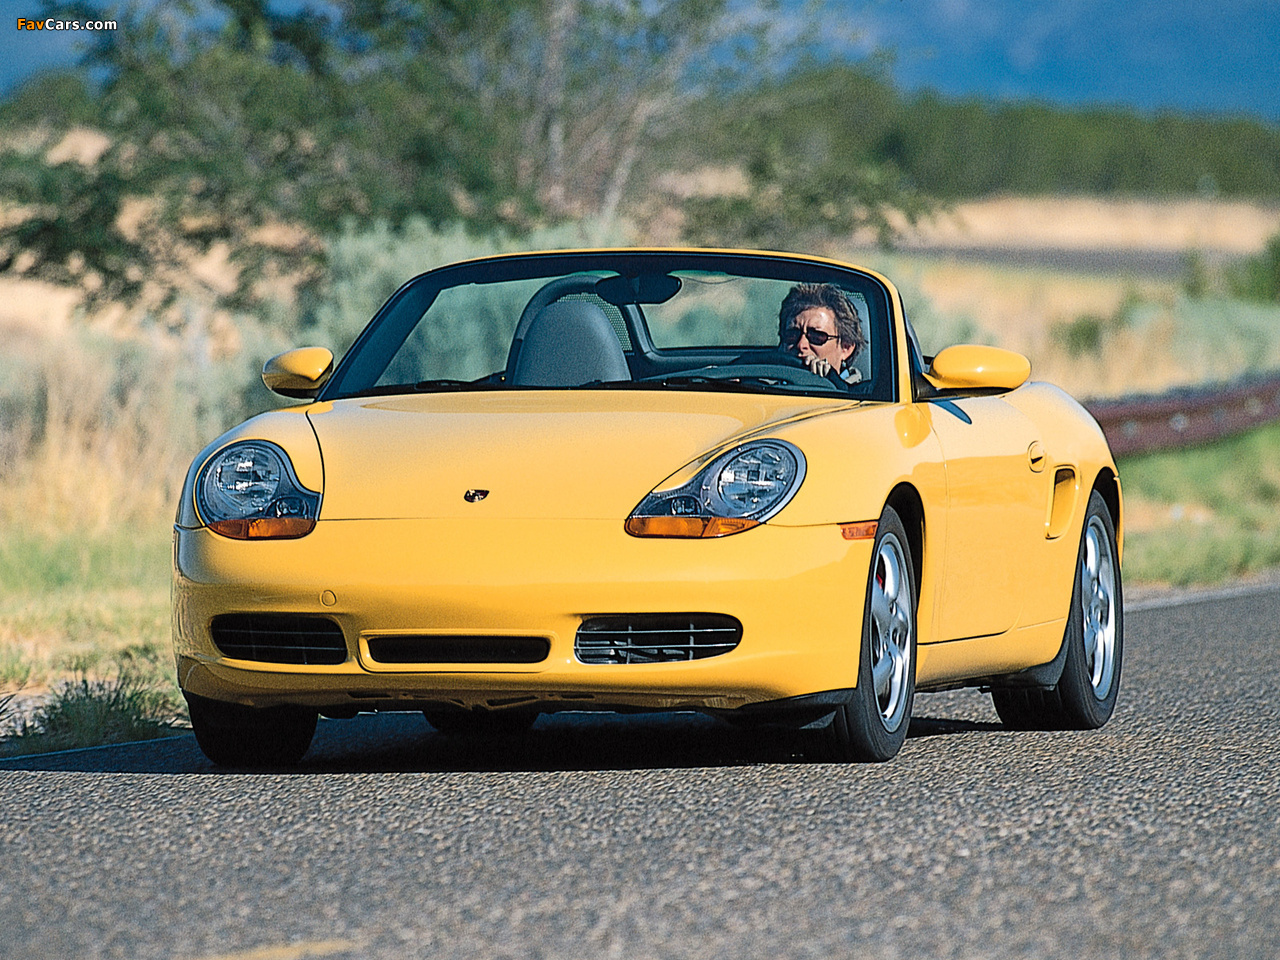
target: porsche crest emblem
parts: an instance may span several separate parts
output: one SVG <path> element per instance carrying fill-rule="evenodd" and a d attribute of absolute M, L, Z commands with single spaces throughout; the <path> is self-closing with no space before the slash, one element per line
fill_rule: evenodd
<path fill-rule="evenodd" d="M 479 489 L 468 489 L 464 494 L 464 499 L 470 503 L 476 503 L 486 498 L 489 494 L 489 490 Z"/>

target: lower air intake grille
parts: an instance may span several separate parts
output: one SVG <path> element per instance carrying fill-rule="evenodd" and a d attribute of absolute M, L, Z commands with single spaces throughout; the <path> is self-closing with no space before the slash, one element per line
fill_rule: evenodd
<path fill-rule="evenodd" d="M 535 663 L 546 659 L 550 650 L 550 641 L 543 637 L 501 636 L 474 636 L 408 635 L 370 637 L 367 641 L 370 659 L 382 663 Z"/>
<path fill-rule="evenodd" d="M 347 658 L 347 649 L 343 633 L 336 623 L 324 617 L 272 614 L 234 614 L 215 617 L 210 627 L 214 643 L 226 657 L 263 662 L 308 665 L 331 665 L 344 663 Z"/>
<path fill-rule="evenodd" d="M 575 640 L 575 654 L 581 662 L 593 664 L 624 664 L 685 661 L 717 656 L 733 650 L 741 640 L 742 624 L 734 617 L 716 614 L 694 613 L 690 614 L 644 614 L 598 617 L 585 620 L 579 628 Z"/>

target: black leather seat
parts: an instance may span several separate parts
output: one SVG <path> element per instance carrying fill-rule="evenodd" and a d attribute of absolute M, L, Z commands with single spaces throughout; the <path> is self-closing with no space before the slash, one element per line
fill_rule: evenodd
<path fill-rule="evenodd" d="M 621 344 L 608 318 L 600 307 L 588 301 L 560 300 L 542 309 L 529 324 L 510 376 L 511 386 L 569 387 L 597 381 L 628 381 L 632 379 Z"/>

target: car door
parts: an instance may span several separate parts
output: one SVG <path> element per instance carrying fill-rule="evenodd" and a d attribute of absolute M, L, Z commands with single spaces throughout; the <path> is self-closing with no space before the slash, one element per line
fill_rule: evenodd
<path fill-rule="evenodd" d="M 932 427 L 944 457 L 947 492 L 947 523 L 936 618 L 938 639 L 951 640 L 994 635 L 1008 630 L 1020 621 L 1026 578 L 1035 576 L 1036 563 L 1044 543 L 1044 509 L 1047 493 L 1043 448 L 1034 423 L 999 395 L 930 399 Z"/>

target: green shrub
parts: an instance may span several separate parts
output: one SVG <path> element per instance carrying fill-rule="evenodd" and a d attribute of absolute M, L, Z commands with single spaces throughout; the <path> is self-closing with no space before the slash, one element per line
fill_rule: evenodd
<path fill-rule="evenodd" d="M 1085 354 L 1096 354 L 1102 349 L 1106 333 L 1110 327 L 1109 318 L 1090 313 L 1079 316 L 1074 320 L 1055 323 L 1050 330 L 1051 338 L 1063 348 L 1071 357 L 1078 357 Z"/>
<path fill-rule="evenodd" d="M 33 673 L 33 667 L 29 661 L 20 651 L 0 646 L 0 688 L 7 687 L 23 687 L 29 682 Z"/>
<path fill-rule="evenodd" d="M 1129 290 L 1113 313 L 1109 315 L 1090 313 L 1080 315 L 1075 320 L 1055 323 L 1050 328 L 1050 338 L 1061 347 L 1072 357 L 1099 354 L 1115 334 L 1134 325 L 1135 319 L 1142 312 L 1145 305 L 1135 290 Z"/>
<path fill-rule="evenodd" d="M 28 716 L 18 718 L 12 734 L 0 741 L 0 756 L 11 756 L 149 739 L 171 735 L 176 705 L 170 693 L 156 689 L 150 681 L 130 667 L 122 667 L 113 679 L 90 679 L 82 668 L 73 680 L 64 682 Z"/>
<path fill-rule="evenodd" d="M 1209 295 L 1214 285 L 1214 280 L 1204 255 L 1197 250 L 1192 250 L 1185 253 L 1182 258 L 1182 273 L 1180 281 L 1180 285 L 1184 294 L 1191 299 L 1203 299 Z"/>
<path fill-rule="evenodd" d="M 1269 241 L 1261 253 L 1228 270 L 1226 276 L 1228 288 L 1233 295 L 1241 299 L 1270 304 L 1280 304 L 1280 233 L 1276 233 Z"/>

